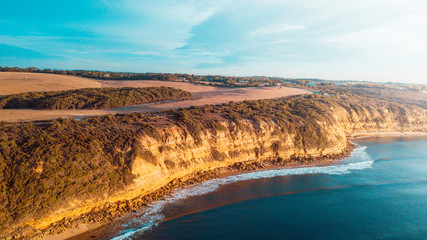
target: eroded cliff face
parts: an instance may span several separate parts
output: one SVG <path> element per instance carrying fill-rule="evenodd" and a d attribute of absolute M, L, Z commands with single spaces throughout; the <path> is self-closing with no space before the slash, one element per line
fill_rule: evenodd
<path fill-rule="evenodd" d="M 323 130 L 328 131 L 327 146 L 320 148 L 305 148 L 300 144 L 295 134 L 283 132 L 274 122 L 263 122 L 259 124 L 246 119 L 244 131 L 233 122 L 221 122 L 224 130 L 212 132 L 202 133 L 200 137 L 201 141 L 197 141 L 189 134 L 181 128 L 175 127 L 161 130 L 161 134 L 167 136 L 166 141 L 160 141 L 150 137 L 141 138 L 139 144 L 144 150 L 143 156 L 137 157 L 132 165 L 132 171 L 136 177 L 134 187 L 139 188 L 150 186 L 156 182 L 163 182 L 171 177 L 177 178 L 182 177 L 196 171 L 212 169 L 231 165 L 235 163 L 255 160 L 261 162 L 268 159 L 279 158 L 286 160 L 297 157 L 318 157 L 339 154 L 346 149 L 348 144 L 342 127 L 329 126 Z"/>
<path fill-rule="evenodd" d="M 160 133 L 168 138 L 162 142 L 150 137 L 140 138 L 140 144 L 149 157 L 137 157 L 131 166 L 136 178 L 134 187 L 142 188 L 164 179 L 168 179 L 172 176 L 177 177 L 182 177 L 192 172 L 230 165 L 234 163 L 256 160 L 261 162 L 267 159 L 278 158 L 289 160 L 295 157 L 311 157 L 318 158 L 327 155 L 341 154 L 348 145 L 346 135 L 357 132 L 427 132 L 426 123 L 427 116 L 425 111 L 419 111 L 419 109 L 399 109 L 394 112 L 390 109 L 370 107 L 351 109 L 346 109 L 341 106 L 332 106 L 331 112 L 335 122 L 316 121 L 321 128 L 317 130 L 327 137 L 325 146 L 319 148 L 317 144 L 311 147 L 305 147 L 300 143 L 296 134 L 284 131 L 273 122 L 254 123 L 248 120 L 244 121 L 245 126 L 244 131 L 233 122 L 221 122 L 224 130 L 212 132 L 202 133 L 200 142 L 196 142 L 193 137 L 181 128 L 175 127 L 163 129 Z"/>
<path fill-rule="evenodd" d="M 178 179 L 183 179 L 198 172 L 227 167 L 237 163 L 252 162 L 264 162 L 278 159 L 282 162 L 306 159 L 318 159 L 340 155 L 349 149 L 347 135 L 357 132 L 379 132 L 394 131 L 427 132 L 427 110 L 417 107 L 403 107 L 399 105 L 382 102 L 378 105 L 362 102 L 346 104 L 342 104 L 338 101 L 323 103 L 318 107 L 323 110 L 315 114 L 300 114 L 296 117 L 282 117 L 260 120 L 256 120 L 243 118 L 238 121 L 222 118 L 209 128 L 201 130 L 195 134 L 191 126 L 177 123 L 163 125 L 157 128 L 156 136 L 144 134 L 138 136 L 135 146 L 116 150 L 126 156 L 134 155 L 129 168 L 134 176 L 133 181 L 122 190 L 103 198 L 89 199 L 81 199 L 77 197 L 72 202 L 64 203 L 63 207 L 45 218 L 35 219 L 22 225 L 35 229 L 47 229 L 52 228 L 52 224 L 60 229 L 69 226 L 56 224 L 67 219 L 71 221 L 82 216 L 90 216 L 106 209 L 113 204 L 126 202 L 124 206 L 130 206 L 129 201 L 138 197 L 150 194 Z M 106 220 L 101 217 L 97 220 L 86 221 L 85 218 L 78 223 Z M 280 118 L 287 118 L 286 123 L 279 123 Z"/>
<path fill-rule="evenodd" d="M 370 105 L 356 105 L 351 108 L 341 106 L 335 106 L 331 107 L 332 116 L 338 124 L 347 135 L 359 132 L 427 132 L 427 110 L 420 108 L 409 108 L 397 107 L 393 105 L 372 106 Z"/>

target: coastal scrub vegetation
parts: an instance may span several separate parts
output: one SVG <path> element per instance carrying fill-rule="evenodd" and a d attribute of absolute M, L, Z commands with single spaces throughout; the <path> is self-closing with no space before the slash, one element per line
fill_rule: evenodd
<path fill-rule="evenodd" d="M 310 95 L 272 100 L 263 100 L 185 108 L 154 113 L 140 113 L 98 116 L 80 121 L 72 119 L 59 119 L 52 121 L 6 124 L 0 125 L 0 230 L 30 219 L 38 219 L 66 206 L 70 202 L 77 199 L 81 201 L 92 198 L 102 198 L 113 195 L 133 182 L 132 164 L 137 157 L 153 164 L 158 164 L 156 159 L 150 151 L 141 147 L 139 140 L 145 137 L 151 137 L 162 143 L 166 143 L 169 136 L 162 131 L 171 127 L 180 127 L 187 136 L 192 136 L 196 144 L 201 142 L 205 133 L 215 134 L 226 131 L 233 135 L 235 131 L 249 131 L 253 134 L 262 135 L 262 125 L 267 124 L 275 129 L 275 134 L 283 136 L 292 136 L 295 147 L 302 150 L 319 149 L 334 146 L 335 142 L 330 137 L 330 129 L 346 126 L 369 124 L 373 122 L 377 124 L 385 123 L 390 116 L 398 120 L 402 126 L 411 122 L 413 118 L 410 114 L 420 113 L 421 117 L 416 124 L 425 125 L 425 112 L 418 107 L 365 98 L 347 96 L 327 97 L 320 95 Z M 212 149 L 212 159 L 219 161 L 224 160 L 224 155 L 216 149 Z M 280 151 L 283 147 L 280 142 L 275 142 L 271 147 L 273 151 Z M 224 128 L 224 121 L 237 128 Z M 168 167 L 173 168 L 175 164 L 168 162 Z M 259 154 L 266 150 L 259 148 Z M 248 129 L 248 121 L 253 127 Z"/>
<path fill-rule="evenodd" d="M 21 108 L 42 109 L 58 110 L 73 109 L 109 109 L 122 107 L 126 106 L 153 102 L 173 100 L 183 100 L 191 98 L 191 93 L 184 90 L 161 86 L 163 87 L 157 87 L 135 88 L 130 87 L 116 88 L 85 88 L 81 89 L 60 91 L 40 92 L 30 92 L 10 95 L 0 98 L 0 109 L 17 109 Z"/>
<path fill-rule="evenodd" d="M 371 98 L 396 102 L 416 105 L 425 109 L 427 109 L 427 88 L 420 85 L 397 85 L 399 84 L 392 85 L 372 83 L 344 84 L 323 83 L 316 86 L 311 87 L 310 89 L 320 93 L 336 95 L 337 94 L 351 94 Z"/>

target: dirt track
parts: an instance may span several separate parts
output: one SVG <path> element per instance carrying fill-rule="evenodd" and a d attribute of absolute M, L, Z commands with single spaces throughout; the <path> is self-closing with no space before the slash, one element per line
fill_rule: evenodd
<path fill-rule="evenodd" d="M 165 86 L 183 89 L 192 93 L 194 97 L 199 99 L 168 103 L 160 104 L 143 104 L 108 110 L 30 110 L 26 109 L 14 110 L 0 110 L 0 121 L 6 121 L 11 122 L 37 120 L 44 120 L 55 119 L 59 117 L 67 118 L 71 117 L 75 118 L 108 114 L 158 111 L 167 109 L 194 106 L 199 106 L 207 104 L 215 104 L 228 103 L 230 100 L 236 102 L 245 100 L 268 99 L 303 94 L 310 94 L 307 90 L 292 88 L 261 87 L 257 88 L 221 88 L 210 86 L 196 85 L 184 82 L 148 81 L 144 80 L 128 81 L 106 81 L 59 75 L 50 74 L 28 73 L 0 73 L 0 95 L 4 95 L 18 93 L 33 91 L 49 91 L 64 90 L 91 87 L 136 87 Z"/>

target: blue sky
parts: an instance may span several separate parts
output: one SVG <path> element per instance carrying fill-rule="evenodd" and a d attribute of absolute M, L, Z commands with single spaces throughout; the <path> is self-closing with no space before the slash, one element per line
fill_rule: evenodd
<path fill-rule="evenodd" d="M 343 80 L 392 81 L 422 83 L 427 83 L 427 1 L 423 0 L 269 0 L 219 0 L 215 1 L 197 0 L 78 0 L 71 1 L 58 0 L 16 0 L 2 2 L 0 12 L 0 66 L 10 66 L 64 69 L 84 69 L 141 72 L 160 72 L 235 75 L 239 76 L 258 75 L 289 77 L 304 77 Z"/>

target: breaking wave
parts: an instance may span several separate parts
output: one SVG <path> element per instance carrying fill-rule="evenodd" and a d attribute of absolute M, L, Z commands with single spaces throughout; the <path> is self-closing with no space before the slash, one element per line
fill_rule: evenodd
<path fill-rule="evenodd" d="M 167 199 L 155 202 L 147 206 L 141 215 L 126 223 L 124 227 L 128 227 L 128 229 L 121 232 L 119 236 L 113 238 L 110 240 L 116 240 L 129 239 L 136 234 L 140 235 L 161 223 L 164 218 L 162 213 L 164 206 L 173 202 L 190 197 L 203 195 L 217 190 L 222 186 L 233 183 L 243 181 L 258 179 L 297 175 L 320 174 L 341 175 L 351 173 L 351 171 L 357 170 L 361 170 L 369 168 L 375 163 L 366 152 L 366 146 L 356 148 L 351 154 L 338 165 L 313 167 L 307 167 L 284 169 L 263 170 L 259 171 L 234 175 L 223 178 L 209 180 L 180 189 L 178 189 L 170 196 Z"/>

